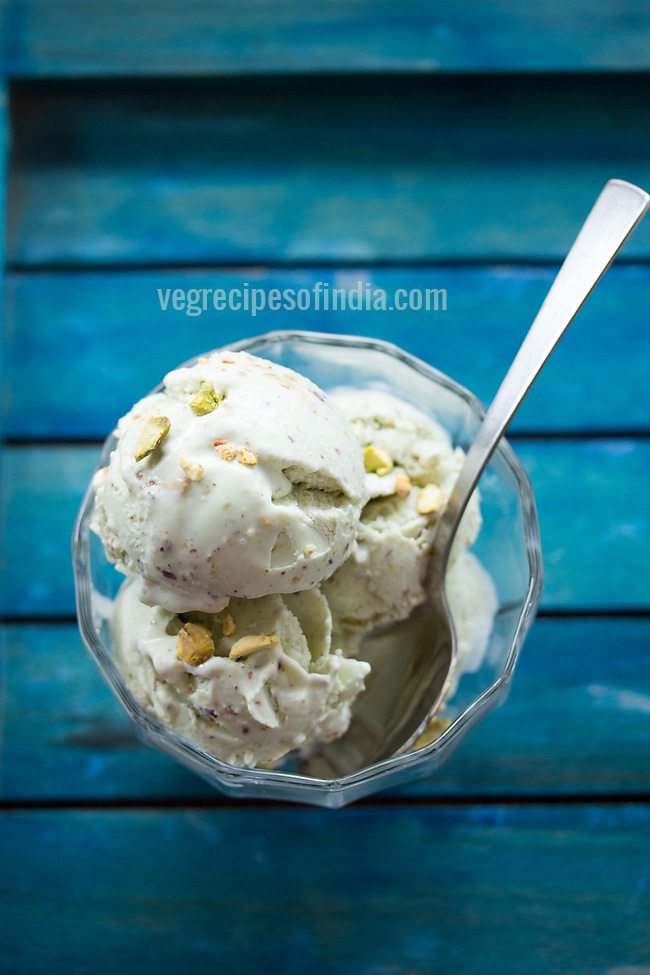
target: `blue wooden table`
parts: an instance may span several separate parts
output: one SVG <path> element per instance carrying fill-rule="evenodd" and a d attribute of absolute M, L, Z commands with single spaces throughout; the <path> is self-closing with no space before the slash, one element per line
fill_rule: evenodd
<path fill-rule="evenodd" d="M 335 0 L 315 4 L 152 0 L 10 0 L 6 9 L 0 166 L 7 162 L 2 380 L 3 664 L 0 839 L 0 970 L 15 973 L 183 973 L 211 969 L 235 973 L 378 975 L 434 973 L 650 973 L 650 396 L 650 222 L 637 233 L 563 343 L 516 420 L 511 440 L 531 474 L 539 504 L 547 571 L 542 612 L 525 646 L 509 702 L 470 737 L 438 776 L 335 813 L 225 799 L 169 759 L 141 746 L 82 648 L 75 622 L 69 548 L 72 521 L 102 439 L 120 413 L 178 360 L 236 338 L 283 326 L 365 334 L 394 340 L 489 398 L 596 194 L 611 175 L 650 185 L 650 3 L 630 0 L 544 3 Z M 192 317 L 159 309 L 157 288 L 347 284 L 359 279 L 385 287 L 446 287 L 447 312 L 276 314 L 209 313 Z"/>

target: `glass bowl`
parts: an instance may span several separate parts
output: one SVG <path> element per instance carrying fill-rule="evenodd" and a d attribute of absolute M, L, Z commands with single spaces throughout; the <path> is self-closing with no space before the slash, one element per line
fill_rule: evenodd
<path fill-rule="evenodd" d="M 240 768 L 225 763 L 161 724 L 134 699 L 113 658 L 107 622 L 114 598 L 124 577 L 107 561 L 100 541 L 89 528 L 93 499 L 92 488 L 87 491 L 74 528 L 73 549 L 78 618 L 84 642 L 114 692 L 133 721 L 141 738 L 182 762 L 223 792 L 234 796 L 297 801 L 327 807 L 339 807 L 380 790 L 430 775 L 444 762 L 468 731 L 506 696 L 521 646 L 535 613 L 541 593 L 542 569 L 538 521 L 530 481 L 507 441 L 502 441 L 480 482 L 483 527 L 472 549 L 492 576 L 497 591 L 499 607 L 487 650 L 478 672 L 464 674 L 444 713 L 452 722 L 435 741 L 422 748 L 336 779 L 313 778 L 290 764 L 274 770 Z M 294 331 L 277 331 L 242 341 L 227 348 L 258 354 L 306 375 L 326 391 L 341 386 L 374 388 L 388 391 L 436 418 L 449 432 L 455 445 L 468 446 L 485 411 L 473 395 L 450 378 L 392 344 L 367 338 Z M 113 434 L 105 441 L 97 466 L 105 466 L 116 443 Z"/>

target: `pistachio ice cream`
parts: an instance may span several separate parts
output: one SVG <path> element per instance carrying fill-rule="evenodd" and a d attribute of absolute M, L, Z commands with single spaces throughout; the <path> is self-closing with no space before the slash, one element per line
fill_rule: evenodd
<path fill-rule="evenodd" d="M 437 524 L 464 461 L 464 451 L 452 446 L 449 435 L 437 422 L 408 404 L 382 391 L 346 391 L 331 395 L 331 399 L 350 422 L 364 452 L 366 476 L 366 503 L 361 513 L 354 544 L 346 561 L 324 584 L 323 588 L 332 609 L 338 638 L 351 650 L 370 629 L 405 619 L 425 598 L 423 582 Z M 475 492 L 464 515 L 452 550 L 450 566 L 475 539 L 481 526 L 479 498 Z"/>
<path fill-rule="evenodd" d="M 465 457 L 435 420 L 387 393 L 374 390 L 340 390 L 328 396 L 298 373 L 247 353 L 219 351 L 169 373 L 161 390 L 140 400 L 118 423 L 115 446 L 107 466 L 96 473 L 93 529 L 101 536 L 108 557 L 127 577 L 115 601 L 111 629 L 114 652 L 133 696 L 163 723 L 217 757 L 236 766 L 269 766 L 293 750 L 305 754 L 345 733 L 371 667 L 363 659 L 365 637 L 408 617 L 425 598 L 423 582 L 438 523 Z M 496 595 L 490 577 L 469 549 L 481 528 L 479 497 L 475 492 L 461 523 L 448 567 L 447 594 L 459 641 L 455 679 L 481 665 L 496 609 Z"/>
<path fill-rule="evenodd" d="M 363 453 L 350 425 L 318 387 L 294 371 L 244 352 L 215 352 L 166 375 L 163 389 L 139 401 L 117 424 L 117 445 L 107 466 L 96 474 L 94 528 L 102 538 L 108 556 L 122 571 L 140 577 L 142 601 L 175 612 L 192 610 L 219 612 L 231 596 L 251 598 L 310 589 L 329 576 L 343 562 L 353 543 L 364 491 Z"/>
<path fill-rule="evenodd" d="M 124 582 L 117 598 L 111 626 L 117 657 L 132 693 L 144 707 L 175 731 L 221 759 L 235 765 L 252 766 L 272 763 L 294 749 L 305 751 L 316 744 L 338 738 L 349 726 L 351 704 L 363 688 L 369 664 L 344 657 L 340 649 L 333 649 L 331 615 L 325 597 L 315 588 L 288 595 L 271 595 L 252 600 L 233 599 L 221 614 L 190 613 L 180 616 L 159 607 L 148 606 L 141 601 L 138 580 Z"/>

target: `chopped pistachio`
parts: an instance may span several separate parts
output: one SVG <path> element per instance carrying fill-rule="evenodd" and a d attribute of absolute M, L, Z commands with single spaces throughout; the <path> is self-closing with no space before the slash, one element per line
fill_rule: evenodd
<path fill-rule="evenodd" d="M 393 461 L 389 453 L 385 449 L 371 445 L 365 446 L 364 453 L 364 465 L 367 473 L 376 473 L 380 476 L 383 476 L 391 471 L 393 467 Z"/>
<path fill-rule="evenodd" d="M 224 636 L 231 636 L 235 634 L 237 629 L 236 624 L 231 614 L 225 614 L 222 620 L 222 631 Z"/>
<path fill-rule="evenodd" d="M 413 744 L 413 749 L 416 750 L 424 747 L 434 741 L 450 726 L 451 722 L 449 719 L 441 717 L 434 717 L 429 723 L 426 728 Z"/>
<path fill-rule="evenodd" d="M 198 416 L 206 415 L 214 411 L 219 404 L 224 399 L 224 395 L 220 393 L 216 393 L 212 384 L 203 382 L 200 387 L 199 392 L 190 400 L 189 405 L 193 412 Z"/>
<path fill-rule="evenodd" d="M 165 416 L 155 415 L 150 415 L 145 422 L 141 430 L 135 446 L 134 457 L 136 461 L 140 461 L 153 452 L 167 435 L 170 429 L 171 425 L 169 418 Z"/>
<path fill-rule="evenodd" d="M 438 512 L 442 509 L 444 502 L 444 493 L 441 488 L 433 484 L 427 484 L 419 493 L 416 505 L 416 509 L 418 513 L 423 515 L 432 514 Z"/>
<path fill-rule="evenodd" d="M 189 623 L 184 624 L 178 635 L 176 645 L 176 654 L 179 659 L 195 667 L 205 662 L 213 656 L 215 651 L 215 644 L 210 630 L 201 624 Z"/>
<path fill-rule="evenodd" d="M 245 657 L 261 649 L 267 648 L 278 643 L 280 639 L 275 635 L 250 635 L 239 638 L 233 645 L 230 651 L 229 658 L 236 660 Z"/>
<path fill-rule="evenodd" d="M 401 498 L 406 498 L 410 494 L 411 488 L 411 481 L 407 474 L 397 474 L 395 480 L 395 493 Z"/>
<path fill-rule="evenodd" d="M 202 465 L 196 462 L 193 462 L 184 456 L 179 457 L 179 464 L 189 480 L 197 482 L 203 478 L 204 474 L 204 469 Z"/>
<path fill-rule="evenodd" d="M 238 451 L 233 445 L 226 442 L 227 443 L 220 443 L 216 444 L 216 451 L 223 460 L 228 461 L 232 461 L 237 457 Z"/>
<path fill-rule="evenodd" d="M 239 459 L 239 463 L 249 466 L 253 466 L 257 464 L 257 457 L 254 452 L 247 448 L 241 448 Z"/>

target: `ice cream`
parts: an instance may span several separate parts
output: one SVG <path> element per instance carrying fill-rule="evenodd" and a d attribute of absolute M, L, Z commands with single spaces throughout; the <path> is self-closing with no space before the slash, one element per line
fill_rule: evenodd
<path fill-rule="evenodd" d="M 117 425 L 117 443 L 107 466 L 95 475 L 94 526 L 111 560 L 129 577 L 119 591 L 110 625 L 114 652 L 134 698 L 164 724 L 217 757 L 236 766 L 269 766 L 295 749 L 305 754 L 345 733 L 371 667 L 362 658 L 376 629 L 408 618 L 425 597 L 423 581 L 437 523 L 465 457 L 435 420 L 387 393 L 374 390 L 341 390 L 329 395 L 293 371 L 247 353 L 215 352 L 166 375 L 163 389 L 140 400 Z M 448 569 L 447 593 L 459 643 L 452 688 L 463 673 L 481 666 L 497 605 L 493 582 L 469 548 L 481 528 L 478 494 L 473 496 L 461 524 Z"/>
<path fill-rule="evenodd" d="M 307 750 L 312 746 L 338 737 L 349 727 L 351 703 L 363 689 L 369 666 L 360 660 L 346 659 L 340 650 L 332 649 L 331 615 L 326 600 L 317 588 L 286 595 L 270 595 L 253 600 L 233 599 L 222 614 L 193 613 L 180 615 L 142 603 L 137 579 L 124 582 L 116 600 L 111 627 L 116 656 L 132 693 L 140 703 L 174 731 L 230 764 L 249 766 L 270 764 L 293 749 Z"/>
<path fill-rule="evenodd" d="M 141 600 L 174 612 L 219 612 L 231 596 L 251 598 L 310 589 L 329 576 L 344 561 L 352 545 L 365 489 L 361 449 L 350 425 L 317 386 L 296 372 L 247 353 L 215 352 L 166 375 L 162 391 L 141 399 L 119 422 L 116 433 L 119 440 L 107 466 L 95 475 L 95 510 L 93 526 L 102 539 L 108 556 L 123 571 L 141 578 Z"/>
<path fill-rule="evenodd" d="M 361 637 L 375 627 L 405 619 L 424 598 L 423 580 L 438 518 L 444 507 L 464 460 L 463 450 L 453 447 L 448 434 L 437 422 L 401 400 L 381 391 L 343 391 L 331 395 L 332 400 L 351 423 L 364 451 L 367 501 L 362 511 L 354 545 L 347 560 L 322 586 L 333 613 L 337 639 L 353 653 Z M 459 555 L 476 539 L 481 523 L 478 494 L 475 493 L 462 520 L 452 553 L 450 573 Z M 476 574 L 464 559 L 455 573 L 455 591 L 461 590 L 463 574 L 471 572 L 473 582 Z"/>

